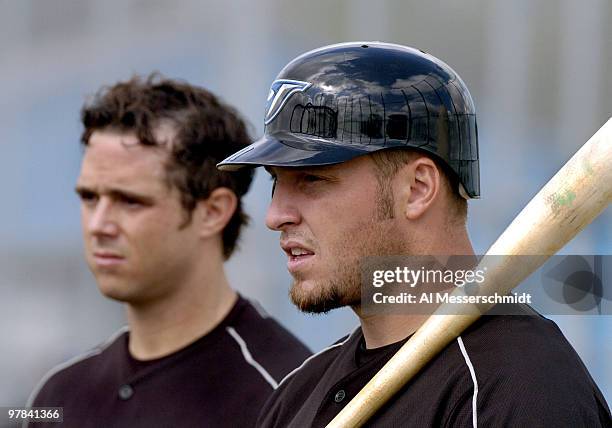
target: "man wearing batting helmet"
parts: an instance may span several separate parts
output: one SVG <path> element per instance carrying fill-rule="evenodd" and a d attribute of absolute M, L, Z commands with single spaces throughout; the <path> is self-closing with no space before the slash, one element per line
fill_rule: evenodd
<path fill-rule="evenodd" d="M 240 231 L 247 221 L 241 202 L 251 183 L 252 171 L 232 175 L 215 169 L 220 160 L 250 143 L 246 127 L 238 113 L 204 88 L 154 75 L 145 79 L 137 77 L 102 89 L 82 110 L 84 156 L 76 188 L 81 201 L 81 214 L 86 259 L 102 294 L 125 304 L 129 329 L 122 329 L 108 342 L 50 372 L 32 394 L 30 405 L 63 408 L 64 427 L 139 427 L 252 426 L 267 396 L 271 394 L 280 379 L 310 355 L 307 349 L 283 327 L 231 288 L 222 265 L 236 249 Z"/>
<path fill-rule="evenodd" d="M 280 233 L 280 244 L 288 258 L 287 267 L 293 278 L 290 297 L 302 311 L 318 313 L 349 305 L 359 317 L 360 328 L 316 355 L 284 379 L 263 410 L 257 425 L 267 427 L 322 427 L 331 421 L 426 319 L 425 314 L 371 314 L 364 310 L 361 289 L 361 262 L 370 256 L 417 255 L 474 255 L 466 227 L 467 199 L 480 196 L 478 138 L 474 105 L 466 85 L 449 66 L 429 54 L 407 47 L 383 43 L 347 43 L 320 48 L 302 55 L 290 62 L 276 78 L 269 93 L 263 138 L 220 163 L 220 169 L 240 171 L 249 166 L 265 166 L 274 179 L 273 197 L 266 218 L 267 227 Z M 580 360 L 554 323 L 519 305 L 512 306 L 516 315 L 483 317 L 448 346 L 369 421 L 370 426 L 604 426 L 611 420 L 604 398 Z"/>

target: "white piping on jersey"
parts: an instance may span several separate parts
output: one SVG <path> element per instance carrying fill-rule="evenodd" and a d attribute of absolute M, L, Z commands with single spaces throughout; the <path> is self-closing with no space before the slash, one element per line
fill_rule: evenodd
<path fill-rule="evenodd" d="M 460 335 L 457 339 L 461 352 L 469 369 L 474 386 L 472 401 L 472 417 L 473 427 L 477 428 L 477 403 L 478 385 L 476 376 L 474 368 L 465 347 Z"/>
<path fill-rule="evenodd" d="M 129 330 L 129 326 L 124 326 L 114 333 L 104 342 L 92 349 L 82 354 L 76 356 L 50 369 L 42 378 L 35 387 L 29 397 L 26 403 L 26 407 L 31 407 L 37 395 L 50 378 L 59 372 L 79 362 L 88 358 L 99 354 L 105 350 L 109 346 L 121 335 Z M 24 420 L 23 427 L 27 427 L 27 421 Z"/>
<path fill-rule="evenodd" d="M 278 388 L 278 384 L 276 381 L 252 356 L 249 350 L 247 345 L 243 339 L 236 331 L 233 327 L 227 326 L 226 330 L 238 344 L 240 348 L 244 358 L 246 362 L 255 368 L 262 376 L 272 387 L 274 389 Z"/>
<path fill-rule="evenodd" d="M 332 349 L 343 345 L 352 337 L 355 332 L 359 330 L 359 326 L 358 325 L 345 340 L 327 347 L 305 359 L 303 363 L 299 366 L 287 374 L 281 381 L 278 386 L 280 386 L 291 376 L 302 368 L 312 359 L 322 354 L 327 351 Z"/>

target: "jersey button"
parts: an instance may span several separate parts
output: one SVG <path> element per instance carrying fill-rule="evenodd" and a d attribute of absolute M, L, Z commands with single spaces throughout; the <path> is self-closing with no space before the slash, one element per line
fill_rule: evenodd
<path fill-rule="evenodd" d="M 119 397 L 123 400 L 127 400 L 131 398 L 133 396 L 134 392 L 133 388 L 128 384 L 124 384 L 119 388 L 118 393 Z"/>
<path fill-rule="evenodd" d="M 335 395 L 334 399 L 336 403 L 339 403 L 343 401 L 346 396 L 346 394 L 344 390 L 339 390 Z"/>

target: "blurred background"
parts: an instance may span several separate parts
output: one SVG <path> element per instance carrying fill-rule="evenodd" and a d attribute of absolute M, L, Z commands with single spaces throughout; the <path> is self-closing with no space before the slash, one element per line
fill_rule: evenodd
<path fill-rule="evenodd" d="M 0 0 L 0 220 L 0 406 L 23 406 L 32 388 L 49 368 L 98 344 L 125 323 L 121 306 L 100 296 L 82 257 L 78 201 L 73 190 L 81 160 L 79 113 L 82 103 L 101 86 L 154 70 L 207 87 L 238 108 L 253 126 L 253 136 L 262 135 L 264 107 L 270 84 L 284 65 L 300 53 L 326 44 L 358 40 L 381 40 L 418 47 L 446 61 L 463 77 L 477 105 L 480 140 L 482 199 L 470 202 L 469 226 L 476 253 L 482 253 L 548 179 L 612 114 L 612 2 L 601 0 L 549 0 L 377 1 L 176 0 Z M 242 249 L 228 264 L 231 281 L 240 292 L 255 299 L 316 351 L 347 333 L 358 321 L 348 309 L 321 316 L 302 315 L 287 301 L 289 278 L 276 234 L 266 230 L 263 220 L 272 184 L 260 170 L 245 203 L 253 222 L 242 239 Z M 612 316 L 552 316 L 572 343 L 611 404 L 612 400 Z M 612 210 L 608 209 L 563 250 L 564 254 L 612 254 Z"/>

